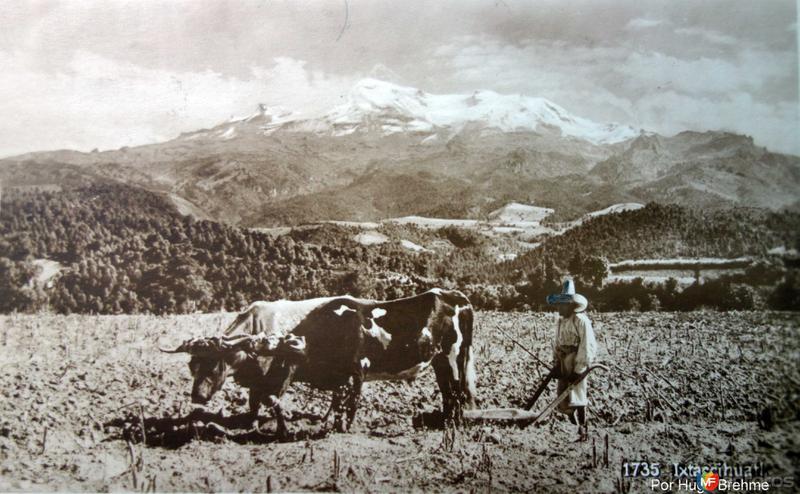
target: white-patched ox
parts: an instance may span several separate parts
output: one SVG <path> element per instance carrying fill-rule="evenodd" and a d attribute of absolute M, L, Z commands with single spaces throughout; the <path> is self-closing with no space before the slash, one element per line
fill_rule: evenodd
<path fill-rule="evenodd" d="M 347 416 L 344 424 L 337 420 L 339 430 L 348 429 L 355 414 L 363 381 L 373 380 L 411 380 L 428 367 L 433 367 L 442 396 L 444 417 L 460 422 L 462 408 L 474 408 L 476 392 L 472 343 L 474 314 L 468 299 L 458 291 L 434 289 L 416 296 L 390 301 L 373 301 L 344 296 L 293 302 L 255 302 L 224 331 L 228 336 L 240 330 L 250 333 L 284 336 L 290 334 L 305 341 L 303 359 L 253 356 L 236 360 L 236 367 L 231 365 L 231 360 L 207 355 L 193 355 L 190 364 L 194 379 L 192 399 L 196 403 L 206 403 L 230 375 L 250 390 L 251 411 L 257 414 L 260 402 L 270 405 L 279 414 L 278 400 L 292 381 L 306 382 L 315 388 L 334 391 L 334 410 L 344 401 Z"/>

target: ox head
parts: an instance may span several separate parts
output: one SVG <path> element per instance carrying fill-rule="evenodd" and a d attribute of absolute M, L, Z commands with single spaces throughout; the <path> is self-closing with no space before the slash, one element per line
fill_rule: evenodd
<path fill-rule="evenodd" d="M 284 337 L 262 334 L 252 336 L 248 335 L 195 338 L 187 340 L 174 349 L 159 348 L 164 353 L 187 353 L 191 355 L 189 366 L 193 379 L 193 384 L 191 398 L 193 403 L 204 405 L 222 387 L 226 379 L 241 369 L 248 366 L 258 366 L 258 357 L 281 357 L 293 359 L 301 359 L 306 357 L 306 346 L 305 337 L 298 337 L 291 334 Z"/>

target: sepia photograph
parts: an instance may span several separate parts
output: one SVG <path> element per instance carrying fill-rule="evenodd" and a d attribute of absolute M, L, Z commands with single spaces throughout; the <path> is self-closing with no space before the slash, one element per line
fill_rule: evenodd
<path fill-rule="evenodd" d="M 375 492 L 688 493 L 800 491 L 800 67 L 797 0 L 207 0 L 0 0 L 0 492 Z"/>

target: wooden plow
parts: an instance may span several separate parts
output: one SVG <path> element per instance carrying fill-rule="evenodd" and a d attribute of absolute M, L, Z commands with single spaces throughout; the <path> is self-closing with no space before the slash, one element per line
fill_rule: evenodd
<path fill-rule="evenodd" d="M 504 408 L 465 410 L 464 415 L 465 420 L 472 421 L 497 421 L 514 422 L 523 427 L 543 421 L 562 401 L 568 397 L 573 388 L 597 368 L 608 372 L 608 367 L 599 363 L 590 366 L 576 377 L 572 384 L 542 410 L 537 412 L 531 410 L 540 396 L 554 376 L 553 370 L 551 369 L 526 405 L 529 409 Z"/>

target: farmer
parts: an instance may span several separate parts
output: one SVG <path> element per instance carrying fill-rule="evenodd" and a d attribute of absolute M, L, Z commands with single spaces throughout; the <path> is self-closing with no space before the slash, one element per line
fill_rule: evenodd
<path fill-rule="evenodd" d="M 556 328 L 554 347 L 554 365 L 555 375 L 558 379 L 557 395 L 559 395 L 575 382 L 576 378 L 592 364 L 596 355 L 596 343 L 591 321 L 584 312 L 588 305 L 588 301 L 584 296 L 575 293 L 575 286 L 573 280 L 566 280 L 561 294 L 549 297 L 548 302 L 557 304 L 559 315 Z M 569 394 L 558 406 L 559 411 L 568 415 L 571 422 L 579 426 L 579 440 L 587 440 L 587 434 L 585 410 L 587 404 L 587 378 L 574 385 Z"/>

